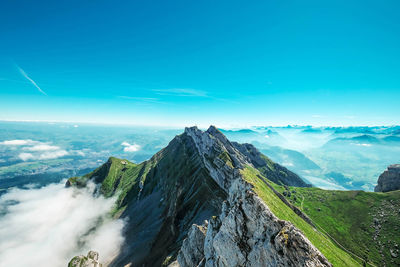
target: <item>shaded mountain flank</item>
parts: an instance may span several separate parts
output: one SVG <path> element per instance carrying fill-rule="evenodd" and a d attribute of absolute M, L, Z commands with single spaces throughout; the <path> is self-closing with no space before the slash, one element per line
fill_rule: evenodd
<path fill-rule="evenodd" d="M 194 127 L 186 128 L 184 133 L 175 137 L 168 145 L 147 161 L 137 164 L 122 159 L 112 158 L 93 172 L 83 176 L 70 178 L 66 186 L 84 187 L 89 180 L 98 184 L 97 193 L 107 197 L 116 196 L 117 200 L 113 212 L 114 218 L 124 218 L 127 222 L 124 230 L 125 242 L 118 255 L 109 266 L 333 266 L 359 266 L 363 264 L 375 266 L 370 259 L 361 257 L 346 248 L 346 244 L 339 243 L 315 223 L 319 216 L 310 217 L 302 205 L 296 205 L 303 200 L 299 194 L 294 202 L 296 189 L 314 192 L 312 187 L 291 171 L 273 162 L 251 145 L 231 142 L 217 129 L 212 126 L 205 132 Z"/>

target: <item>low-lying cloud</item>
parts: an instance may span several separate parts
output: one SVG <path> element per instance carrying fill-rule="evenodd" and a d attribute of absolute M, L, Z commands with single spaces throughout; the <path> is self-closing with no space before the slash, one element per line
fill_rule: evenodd
<path fill-rule="evenodd" d="M 26 147 L 23 149 L 30 151 L 45 151 L 58 150 L 61 148 L 58 146 L 54 146 L 47 144 L 42 143 L 42 144 L 35 145 L 31 147 Z"/>
<path fill-rule="evenodd" d="M 0 142 L 0 146 L 1 145 L 8 147 L 12 147 L 12 149 L 22 149 L 21 153 L 18 154 L 18 158 L 24 161 L 35 160 L 41 160 L 54 159 L 62 157 L 69 155 L 69 152 L 56 145 L 52 145 L 49 143 L 32 140 L 28 139 L 26 140 L 8 140 Z"/>
<path fill-rule="evenodd" d="M 29 139 L 24 140 L 20 140 L 16 139 L 18 140 L 8 140 L 1 142 L 0 143 L 1 145 L 12 146 L 17 146 L 30 145 L 38 143 L 38 141 L 34 141 Z"/>
<path fill-rule="evenodd" d="M 124 152 L 135 152 L 139 150 L 140 150 L 140 145 L 135 144 L 131 144 L 127 142 L 124 142 L 120 145 L 124 146 Z"/>
<path fill-rule="evenodd" d="M 39 155 L 39 159 L 43 160 L 46 159 L 54 159 L 65 156 L 69 154 L 66 150 L 59 150 L 55 151 L 45 152 Z"/>
<path fill-rule="evenodd" d="M 23 152 L 25 153 L 21 153 L 18 155 L 18 159 L 19 158 L 24 161 L 30 160 L 35 158 L 33 154 L 29 153 L 27 153 Z"/>
<path fill-rule="evenodd" d="M 116 256 L 123 241 L 122 230 L 125 223 L 121 220 L 112 220 L 108 215 L 113 206 L 115 199 L 106 199 L 101 196 L 95 198 L 92 193 L 95 188 L 93 184 L 85 189 L 65 188 L 63 183 L 45 186 L 39 189 L 13 189 L 0 197 L 0 261 L 3 266 L 47 266 L 52 267 L 65 266 L 74 255 L 86 255 L 89 250 L 94 250 L 100 252 L 100 261 L 107 264 Z"/>

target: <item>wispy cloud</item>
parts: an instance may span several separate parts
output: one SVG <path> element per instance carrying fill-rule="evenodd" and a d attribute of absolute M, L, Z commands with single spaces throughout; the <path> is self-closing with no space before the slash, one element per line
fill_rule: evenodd
<path fill-rule="evenodd" d="M 120 98 L 129 100 L 133 100 L 142 102 L 155 103 L 160 103 L 160 99 L 159 98 L 151 97 L 139 97 L 123 96 L 117 96 Z"/>
<path fill-rule="evenodd" d="M 173 88 L 169 89 L 154 89 L 152 90 L 155 94 L 160 95 L 168 96 L 187 97 L 192 97 L 205 98 L 214 100 L 219 101 L 231 103 L 237 103 L 237 102 L 230 100 L 213 96 L 212 96 L 206 91 L 196 89 L 186 88 Z"/>
<path fill-rule="evenodd" d="M 152 91 L 156 93 L 156 94 L 163 95 L 181 96 L 186 97 L 209 97 L 205 91 L 198 90 L 194 89 L 186 88 L 172 88 L 170 89 L 153 89 Z"/>
<path fill-rule="evenodd" d="M 131 96 L 116 96 L 119 98 L 136 101 L 137 103 L 146 104 L 166 104 L 170 105 L 175 103 L 168 100 L 164 96 L 183 97 L 188 97 L 208 99 L 213 100 L 232 103 L 236 103 L 235 101 L 229 100 L 223 98 L 219 98 L 211 95 L 206 91 L 196 89 L 186 88 L 171 88 L 169 89 L 149 89 L 150 92 L 152 92 L 152 95 L 143 97 Z"/>
<path fill-rule="evenodd" d="M 17 67 L 20 73 L 33 85 L 38 89 L 38 91 L 47 96 L 47 95 L 37 84 L 33 79 L 29 77 L 25 71 L 17 65 Z"/>

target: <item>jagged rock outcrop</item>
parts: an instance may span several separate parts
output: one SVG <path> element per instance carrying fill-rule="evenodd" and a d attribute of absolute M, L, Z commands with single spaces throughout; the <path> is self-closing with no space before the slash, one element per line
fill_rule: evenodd
<path fill-rule="evenodd" d="M 386 192 L 391 191 L 400 190 L 400 164 L 393 164 L 395 165 L 390 165 L 379 177 L 377 186 L 376 186 L 374 191 L 377 192 Z"/>
<path fill-rule="evenodd" d="M 93 251 L 89 251 L 87 255 L 88 256 L 79 255 L 81 256 L 76 256 L 73 258 L 71 260 L 68 265 L 68 267 L 100 267 L 104 266 L 98 261 L 99 256 L 98 252 Z"/>
<path fill-rule="evenodd" d="M 279 219 L 275 216 L 256 194 L 252 192 L 251 187 L 239 178 L 232 186 L 229 199 L 224 203 L 223 210 L 220 216 L 212 218 L 208 224 L 206 232 L 205 236 L 195 235 L 189 235 L 183 243 L 178 259 L 178 263 L 182 267 L 197 266 L 201 264 L 205 266 L 324 266 L 331 266 L 327 259 L 307 240 L 301 232 L 290 223 Z M 203 254 L 198 253 L 199 242 L 204 239 Z M 187 264 L 186 258 L 194 255 L 198 255 L 191 259 L 191 264 Z M 198 252 L 195 254 L 190 252 L 194 250 Z M 194 249 L 191 244 L 196 244 Z"/>
<path fill-rule="evenodd" d="M 200 266 L 331 266 L 327 259 L 308 241 L 301 232 L 290 223 L 278 219 L 254 192 L 251 185 L 244 180 L 238 170 L 245 164 L 251 164 L 243 155 L 224 138 L 217 135 L 204 135 L 195 128 L 191 128 L 184 131 L 193 137 L 207 168 L 213 167 L 210 157 L 215 151 L 222 150 L 231 151 L 233 169 L 228 173 L 217 170 L 210 170 L 211 175 L 229 194 L 228 200 L 224 202 L 221 214 L 211 218 L 209 223 L 200 229 L 208 229 L 203 236 L 204 231 L 192 230 L 183 244 L 178 257 L 178 262 L 181 267 Z M 199 247 L 203 241 L 203 253 L 199 253 Z M 218 131 L 214 128 L 210 128 L 206 133 Z M 220 144 L 219 148 L 215 149 L 215 144 Z M 197 226 L 191 229 L 199 229 Z"/>
<path fill-rule="evenodd" d="M 181 262 L 183 266 L 201 266 L 205 262 L 204 255 L 204 243 L 205 237 L 207 230 L 208 223 L 207 220 L 203 226 L 193 224 L 188 233 L 187 238 L 183 242 L 180 252 L 178 255 L 178 262 Z"/>

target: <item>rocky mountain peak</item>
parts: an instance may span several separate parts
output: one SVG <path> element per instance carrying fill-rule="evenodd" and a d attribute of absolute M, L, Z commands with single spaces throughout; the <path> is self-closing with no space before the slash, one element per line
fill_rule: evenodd
<path fill-rule="evenodd" d="M 229 142 L 225 135 L 215 127 L 216 126 L 211 125 L 206 132 L 207 133 L 213 136 L 218 139 L 222 142 L 225 143 Z"/>
<path fill-rule="evenodd" d="M 204 132 L 195 127 L 186 128 L 184 133 L 191 137 L 206 165 L 211 171 L 212 175 L 215 174 L 215 168 L 210 168 L 213 166 L 219 166 L 220 159 L 226 159 L 225 162 L 229 162 L 232 166 L 228 171 L 230 165 L 223 166 L 217 172 L 224 170 L 233 173 L 233 169 L 242 169 L 243 166 L 250 165 L 261 170 L 263 174 L 275 183 L 280 184 L 303 187 L 307 187 L 311 186 L 302 180 L 299 176 L 280 165 L 273 162 L 267 157 L 258 151 L 258 149 L 251 144 L 240 144 L 236 142 L 232 142 L 227 139 L 225 135 L 214 126 L 210 126 L 208 130 Z M 218 175 L 213 177 L 219 184 L 223 188 L 227 191 L 233 178 L 232 175 L 225 175 L 230 178 L 227 180 L 221 181 L 220 175 Z M 210 159 L 212 163 L 210 167 Z M 281 175 L 281 173 L 285 173 L 285 175 Z"/>
<path fill-rule="evenodd" d="M 247 165 L 253 168 L 260 167 L 268 177 L 276 178 L 277 182 L 299 183 L 305 185 L 301 178 L 279 165 L 274 163 L 260 153 L 255 147 L 250 144 L 241 145 L 235 142 L 231 143 L 216 127 L 211 126 L 205 133 L 194 127 L 185 129 L 186 134 L 191 137 L 206 168 L 212 177 L 228 194 L 228 199 L 223 202 L 221 214 L 211 217 L 209 222 L 205 221 L 202 225 L 193 225 L 190 230 L 179 252 L 177 259 L 171 266 L 288 266 L 331 266 L 327 259 L 309 242 L 299 230 L 290 223 L 278 219 L 255 193 L 250 184 L 246 182 L 241 172 Z"/>
<path fill-rule="evenodd" d="M 83 176 L 71 178 L 70 185 L 84 185 L 89 180 L 99 183 L 102 194 L 106 196 L 117 196 L 115 217 L 123 218 L 129 222 L 124 229 L 125 243 L 120 253 L 109 266 L 124 266 L 128 264 L 135 266 L 162 266 L 178 258 L 180 266 L 193 266 L 196 262 L 202 266 L 259 266 L 260 262 L 266 265 L 294 266 L 298 263 L 304 266 L 330 266 L 329 262 L 304 236 L 300 231 L 288 222 L 278 219 L 252 189 L 252 185 L 247 182 L 242 173 L 249 168 L 280 184 L 292 185 L 302 179 L 285 168 L 272 162 L 252 145 L 242 145 L 229 141 L 216 127 L 212 126 L 206 131 L 202 131 L 195 127 L 186 128 L 183 134 L 177 136 L 164 148 L 147 161 L 137 164 L 125 160 L 112 158 L 93 172 Z"/>

